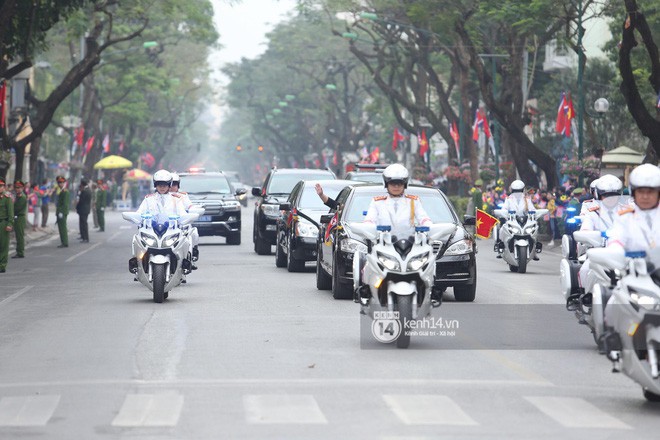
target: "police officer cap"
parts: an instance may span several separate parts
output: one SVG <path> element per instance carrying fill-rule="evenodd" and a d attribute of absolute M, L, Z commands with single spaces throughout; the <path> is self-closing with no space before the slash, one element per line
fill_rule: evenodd
<path fill-rule="evenodd" d="M 56 180 L 57 183 L 66 182 L 66 178 L 62 176 L 58 176 L 57 175 Z"/>
<path fill-rule="evenodd" d="M 17 180 L 14 183 L 14 187 L 25 187 L 25 183 L 23 181 Z"/>
<path fill-rule="evenodd" d="M 631 194 L 636 188 L 650 188 L 660 190 L 660 168 L 651 164 L 642 164 L 634 169 L 630 174 L 629 180 L 630 184 L 630 190 Z"/>
<path fill-rule="evenodd" d="M 582 195 L 584 191 L 583 192 L 583 188 L 579 187 L 573 190 L 573 194 L 576 195 Z"/>
<path fill-rule="evenodd" d="M 104 184 L 104 183 L 103 179 L 97 179 L 96 183 L 99 184 Z"/>
<path fill-rule="evenodd" d="M 409 175 L 408 171 L 403 165 L 399 164 L 392 164 L 387 167 L 383 172 L 383 177 L 385 188 L 391 182 L 402 182 L 406 188 L 408 183 Z"/>
<path fill-rule="evenodd" d="M 6 181 L 2 178 L 0 178 L 0 184 L 5 185 L 6 183 Z"/>
<path fill-rule="evenodd" d="M 515 192 L 523 192 L 525 185 L 521 180 L 515 180 L 511 183 L 510 188 L 510 192 L 514 193 Z"/>
<path fill-rule="evenodd" d="M 600 198 L 606 197 L 614 195 L 621 195 L 623 187 L 621 180 L 615 176 L 610 174 L 608 174 L 600 177 L 597 181 L 596 188 L 599 199 Z"/>
<path fill-rule="evenodd" d="M 481 179 L 477 179 L 474 183 L 475 186 L 482 186 L 483 184 L 483 180 Z"/>

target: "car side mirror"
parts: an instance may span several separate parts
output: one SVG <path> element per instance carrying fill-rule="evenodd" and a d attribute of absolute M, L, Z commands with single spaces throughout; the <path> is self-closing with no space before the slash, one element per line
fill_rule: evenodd
<path fill-rule="evenodd" d="M 235 194 L 236 196 L 240 196 L 246 194 L 247 192 L 248 191 L 244 188 L 238 188 L 237 190 L 236 188 Z"/>
<path fill-rule="evenodd" d="M 329 224 L 332 219 L 334 216 L 334 214 L 325 214 L 320 217 L 320 223 L 323 224 Z"/>
<path fill-rule="evenodd" d="M 259 187 L 253 187 L 251 191 L 251 194 L 256 197 L 260 197 L 261 195 L 261 188 Z"/>
<path fill-rule="evenodd" d="M 279 208 L 280 210 L 285 211 L 291 211 L 291 203 L 289 202 L 282 202 L 284 203 L 280 203 Z"/>
<path fill-rule="evenodd" d="M 466 226 L 472 226 L 476 225 L 476 217 L 471 215 L 464 215 L 463 218 L 463 224 Z"/>

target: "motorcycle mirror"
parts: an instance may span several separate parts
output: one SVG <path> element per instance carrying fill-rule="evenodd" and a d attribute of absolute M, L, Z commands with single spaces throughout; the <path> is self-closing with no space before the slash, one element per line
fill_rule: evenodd
<path fill-rule="evenodd" d="M 375 224 L 371 223 L 362 223 L 354 222 L 350 224 L 350 230 L 368 240 L 375 240 L 377 237 L 377 228 Z"/>
<path fill-rule="evenodd" d="M 285 211 L 291 211 L 291 203 L 289 202 L 282 202 L 284 203 L 280 203 L 279 208 L 280 210 Z"/>
<path fill-rule="evenodd" d="M 142 221 L 142 215 L 136 212 L 122 212 L 122 218 L 126 220 L 139 225 Z"/>
<path fill-rule="evenodd" d="M 259 187 L 253 187 L 251 190 L 252 195 L 256 197 L 260 197 L 262 195 L 261 192 L 261 188 Z"/>
<path fill-rule="evenodd" d="M 334 216 L 334 214 L 325 214 L 320 216 L 320 223 L 323 224 L 329 224 L 332 219 Z"/>
<path fill-rule="evenodd" d="M 616 246 L 603 248 L 596 248 L 587 250 L 587 256 L 595 263 L 608 268 L 620 270 L 626 268 L 626 256 L 623 248 Z"/>
<path fill-rule="evenodd" d="M 437 223 L 439 224 L 434 224 L 430 226 L 429 235 L 430 239 L 434 241 L 438 240 L 442 238 L 447 238 L 456 230 L 456 225 L 452 223 Z M 441 241 L 446 241 L 445 239 Z"/>

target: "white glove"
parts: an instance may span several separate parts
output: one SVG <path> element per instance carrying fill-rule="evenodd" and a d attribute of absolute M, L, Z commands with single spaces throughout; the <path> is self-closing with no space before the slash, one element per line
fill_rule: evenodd
<path fill-rule="evenodd" d="M 60 220 L 61 219 L 63 218 L 63 213 L 58 213 L 57 216 Z"/>

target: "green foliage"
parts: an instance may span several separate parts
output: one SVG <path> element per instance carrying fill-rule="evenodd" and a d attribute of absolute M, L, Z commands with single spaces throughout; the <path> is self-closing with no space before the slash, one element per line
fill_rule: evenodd
<path fill-rule="evenodd" d="M 448 197 L 460 219 L 462 219 L 466 212 L 467 206 L 471 197 L 452 196 L 448 196 Z"/>

